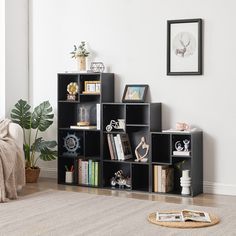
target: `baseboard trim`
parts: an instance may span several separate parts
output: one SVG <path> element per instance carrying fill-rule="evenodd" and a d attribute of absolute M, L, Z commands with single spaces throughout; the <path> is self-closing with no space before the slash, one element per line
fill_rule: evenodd
<path fill-rule="evenodd" d="M 57 177 L 57 169 L 55 168 L 41 168 L 40 175 L 40 177 L 51 178 L 52 178 L 56 179 Z"/>
<path fill-rule="evenodd" d="M 236 185 L 228 184 L 216 183 L 214 182 L 204 181 L 203 186 L 203 192 L 206 193 L 214 194 L 227 195 L 236 195 Z M 43 168 L 45 169 L 41 169 L 40 177 L 52 178 L 56 179 L 57 177 L 57 169 L 55 168 Z"/>
<path fill-rule="evenodd" d="M 225 195 L 236 195 L 236 185 L 230 184 L 215 183 L 215 182 L 204 181 L 203 185 L 204 193 L 218 194 Z"/>

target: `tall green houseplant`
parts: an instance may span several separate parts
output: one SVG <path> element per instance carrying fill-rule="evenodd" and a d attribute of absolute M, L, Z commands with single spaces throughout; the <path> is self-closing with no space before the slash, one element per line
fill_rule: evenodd
<path fill-rule="evenodd" d="M 26 101 L 20 99 L 15 105 L 11 112 L 11 118 L 13 122 L 19 124 L 23 128 L 24 138 L 24 151 L 26 162 L 26 168 L 31 168 L 35 170 L 38 159 L 41 159 L 45 161 L 55 160 L 57 156 L 57 152 L 54 148 L 58 145 L 56 141 L 45 141 L 42 137 L 38 137 L 41 133 L 46 131 L 52 124 L 54 115 L 52 112 L 53 111 L 49 101 L 45 101 L 33 109 L 33 112 L 30 111 L 31 107 Z M 37 152 L 40 155 L 36 155 Z"/>

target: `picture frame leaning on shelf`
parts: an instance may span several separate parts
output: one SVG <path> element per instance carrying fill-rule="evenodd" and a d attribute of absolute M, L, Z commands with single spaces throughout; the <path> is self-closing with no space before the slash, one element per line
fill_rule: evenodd
<path fill-rule="evenodd" d="M 123 103 L 144 103 L 146 98 L 147 91 L 149 86 L 146 84 L 128 84 L 127 86 L 126 84 L 123 95 L 122 100 Z"/>

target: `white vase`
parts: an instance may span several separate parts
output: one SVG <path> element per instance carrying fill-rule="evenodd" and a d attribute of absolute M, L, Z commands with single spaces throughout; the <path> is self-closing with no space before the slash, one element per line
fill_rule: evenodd
<path fill-rule="evenodd" d="M 182 188 L 181 194 L 184 195 L 190 195 L 191 179 L 190 174 L 190 170 L 183 170 L 182 173 L 182 177 L 180 179 L 180 184 Z"/>
<path fill-rule="evenodd" d="M 78 70 L 81 72 L 86 72 L 86 57 L 77 57 Z"/>

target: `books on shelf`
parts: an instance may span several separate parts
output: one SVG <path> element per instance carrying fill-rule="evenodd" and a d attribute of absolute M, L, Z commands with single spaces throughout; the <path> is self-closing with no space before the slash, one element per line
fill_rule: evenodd
<path fill-rule="evenodd" d="M 82 185 L 85 185 L 98 186 L 98 161 L 88 160 L 89 161 L 80 159 L 78 161 L 78 183 Z"/>
<path fill-rule="evenodd" d="M 185 209 L 185 210 L 173 212 L 156 212 L 156 221 L 163 222 L 182 222 L 189 221 L 202 222 L 206 222 L 210 223 L 211 221 L 209 214 L 207 212 L 201 211 L 189 210 Z"/>
<path fill-rule="evenodd" d="M 108 148 L 109 148 L 110 156 L 111 160 L 126 160 L 132 158 L 132 154 L 130 142 L 128 134 L 123 134 L 124 133 L 115 135 L 111 134 L 107 134 Z"/>
<path fill-rule="evenodd" d="M 190 156 L 190 151 L 173 151 L 173 155 L 178 156 Z"/>
<path fill-rule="evenodd" d="M 154 172 L 153 178 L 154 177 L 153 185 L 154 192 L 162 192 L 164 193 L 172 191 L 174 186 L 174 169 L 171 167 L 169 166 L 155 165 L 153 166 Z"/>

